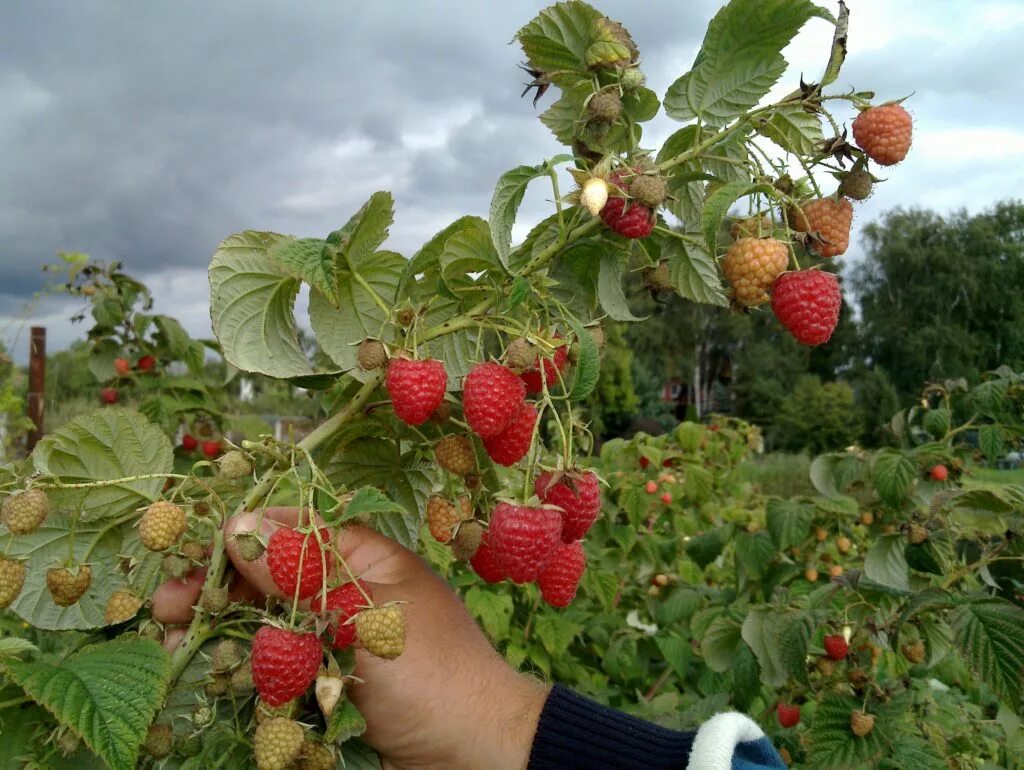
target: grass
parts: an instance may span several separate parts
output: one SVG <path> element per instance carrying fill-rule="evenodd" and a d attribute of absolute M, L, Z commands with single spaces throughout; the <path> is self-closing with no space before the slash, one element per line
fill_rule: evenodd
<path fill-rule="evenodd" d="M 742 482 L 748 482 L 758 487 L 762 493 L 773 496 L 788 497 L 814 494 L 815 491 L 809 479 L 810 458 L 803 454 L 770 453 L 750 458 L 739 465 L 735 473 L 735 480 Z"/>

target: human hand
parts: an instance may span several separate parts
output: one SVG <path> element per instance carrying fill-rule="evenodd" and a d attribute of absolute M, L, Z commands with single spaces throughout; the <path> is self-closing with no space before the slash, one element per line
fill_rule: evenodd
<path fill-rule="evenodd" d="M 408 641 L 402 655 L 390 662 L 356 649 L 356 676 L 364 681 L 347 690 L 368 723 L 364 739 L 381 754 L 384 770 L 410 770 L 480 768 L 519 770 L 527 765 L 535 728 L 547 695 L 547 688 L 519 674 L 498 655 L 456 595 L 418 555 L 366 527 L 352 526 L 335 533 L 338 550 L 356 576 L 368 583 L 375 603 L 402 600 Z M 267 508 L 261 521 L 255 513 L 246 513 L 229 520 L 226 530 L 228 554 L 243 581 L 232 587 L 233 596 L 282 596 L 268 572 L 265 556 L 250 563 L 239 557 L 233 535 L 254 530 L 258 521 L 262 535 L 267 538 L 278 525 L 296 525 L 298 508 Z M 154 594 L 153 617 L 165 623 L 187 623 L 199 596 L 203 576 L 198 571 L 183 581 L 165 582 Z M 166 644 L 177 645 L 182 634 L 169 631 Z"/>

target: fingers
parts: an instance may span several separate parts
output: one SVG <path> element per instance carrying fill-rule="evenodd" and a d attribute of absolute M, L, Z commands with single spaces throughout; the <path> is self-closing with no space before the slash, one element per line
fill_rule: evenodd
<path fill-rule="evenodd" d="M 173 628 L 166 631 L 163 643 L 164 648 L 168 650 L 168 652 L 174 652 L 184 638 L 188 630 L 184 628 Z"/>
<path fill-rule="evenodd" d="M 155 620 L 165 624 L 181 624 L 190 622 L 193 615 L 192 607 L 198 602 L 202 586 L 207 571 L 204 567 L 190 571 L 183 580 L 169 580 L 158 586 L 153 595 L 152 616 Z"/>

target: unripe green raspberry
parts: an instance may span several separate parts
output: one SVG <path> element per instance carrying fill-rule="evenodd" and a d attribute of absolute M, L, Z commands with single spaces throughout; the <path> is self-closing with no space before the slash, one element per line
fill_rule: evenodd
<path fill-rule="evenodd" d="M 161 566 L 164 575 L 170 579 L 177 580 L 181 580 L 192 568 L 192 564 L 191 560 L 184 556 L 179 554 L 168 554 L 164 556 Z"/>
<path fill-rule="evenodd" d="M 13 494 L 5 498 L 0 509 L 0 518 L 10 531 L 15 534 L 27 534 L 36 530 L 49 513 L 50 505 L 46 493 L 38 489 L 32 489 Z"/>
<path fill-rule="evenodd" d="M 211 656 L 211 666 L 214 672 L 222 672 L 230 670 L 242 660 L 244 654 L 241 645 L 236 641 L 229 638 L 225 638 L 218 642 Z"/>
<path fill-rule="evenodd" d="M 16 561 L 0 556 L 0 610 L 7 608 L 20 594 L 24 585 L 26 573 L 26 568 L 23 562 Z"/>
<path fill-rule="evenodd" d="M 304 739 L 304 731 L 301 725 L 293 720 L 282 717 L 274 717 L 259 724 L 254 735 L 254 749 L 257 770 L 285 770 L 299 757 Z"/>
<path fill-rule="evenodd" d="M 642 205 L 648 208 L 655 209 L 663 203 L 667 196 L 667 187 L 663 178 L 659 175 L 647 174 L 641 174 L 634 178 L 629 188 L 629 195 Z"/>
<path fill-rule="evenodd" d="M 537 356 L 536 348 L 524 338 L 517 338 L 508 345 L 505 352 L 505 356 L 508 367 L 514 370 L 522 370 L 532 367 Z"/>
<path fill-rule="evenodd" d="M 371 371 L 379 369 L 387 363 L 388 359 L 386 348 L 380 341 L 372 339 L 366 339 L 359 346 L 357 350 L 357 359 L 361 368 L 366 371 Z"/>
<path fill-rule="evenodd" d="M 235 536 L 235 544 L 238 554 L 246 561 L 251 562 L 260 558 L 265 551 L 265 546 L 256 534 L 250 533 L 244 533 Z"/>
<path fill-rule="evenodd" d="M 644 86 L 646 82 L 646 77 L 638 67 L 630 67 L 623 72 L 620 78 L 620 84 L 624 90 L 635 90 Z"/>
<path fill-rule="evenodd" d="M 594 122 L 602 124 L 610 124 L 615 122 L 622 113 L 622 103 L 618 94 L 613 91 L 603 91 L 595 94 L 588 103 L 588 115 Z"/>
<path fill-rule="evenodd" d="M 251 463 L 247 456 L 242 452 L 237 450 L 233 450 L 223 455 L 219 460 L 220 475 L 227 479 L 236 479 L 248 476 L 252 473 L 253 468 Z"/>
<path fill-rule="evenodd" d="M 655 267 L 644 270 L 644 277 L 645 285 L 649 288 L 657 290 L 668 290 L 673 289 L 668 263 L 662 262 Z"/>
<path fill-rule="evenodd" d="M 217 586 L 208 586 L 203 589 L 200 601 L 201 607 L 208 612 L 215 614 L 219 613 L 226 609 L 230 602 L 228 591 L 227 587 Z"/>
<path fill-rule="evenodd" d="M 145 752 L 155 759 L 161 759 L 165 757 L 170 753 L 173 743 L 173 730 L 169 725 L 161 724 L 155 724 L 150 726 L 142 747 Z"/>
<path fill-rule="evenodd" d="M 106 605 L 104 616 L 106 624 L 111 625 L 122 623 L 134 617 L 142 606 L 143 600 L 125 589 L 119 589 L 112 594 Z"/>
<path fill-rule="evenodd" d="M 185 511 L 179 506 L 168 501 L 159 500 L 149 505 L 139 522 L 139 537 L 144 546 L 151 551 L 162 551 L 168 549 L 178 541 L 184 533 L 187 527 L 187 520 Z"/>

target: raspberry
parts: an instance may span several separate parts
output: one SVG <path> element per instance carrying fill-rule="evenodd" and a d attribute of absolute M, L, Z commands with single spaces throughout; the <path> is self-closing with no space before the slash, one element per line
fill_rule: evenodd
<path fill-rule="evenodd" d="M 844 254 L 848 247 L 853 214 L 852 204 L 845 198 L 826 197 L 808 202 L 799 209 L 795 209 L 790 212 L 790 225 L 794 231 L 812 234 L 814 238 L 814 249 L 823 257 L 832 257 Z"/>
<path fill-rule="evenodd" d="M 220 475 L 227 479 L 236 479 L 246 477 L 252 473 L 253 467 L 250 461 L 244 453 L 237 450 L 227 452 L 219 459 L 219 465 Z"/>
<path fill-rule="evenodd" d="M 387 606 L 364 610 L 357 615 L 355 622 L 357 636 L 365 650 L 378 657 L 390 660 L 397 658 L 403 652 L 405 645 L 405 627 L 404 618 L 398 606 Z"/>
<path fill-rule="evenodd" d="M 496 560 L 507 576 L 517 583 L 533 582 L 540 573 L 546 561 L 559 543 L 562 529 L 562 517 L 557 509 L 520 506 L 501 501 L 491 514 L 491 524 L 488 535 Z"/>
<path fill-rule="evenodd" d="M 940 482 L 948 480 L 948 470 L 946 466 L 941 464 L 932 467 L 929 471 L 929 475 L 932 480 Z"/>
<path fill-rule="evenodd" d="M 580 579 L 585 569 L 586 559 L 581 541 L 559 544 L 549 557 L 536 581 L 540 589 L 542 598 L 551 606 L 563 608 L 569 605 L 575 597 Z"/>
<path fill-rule="evenodd" d="M 853 734 L 858 737 L 865 737 L 872 731 L 875 723 L 875 716 L 859 711 L 852 711 L 850 717 L 850 727 Z"/>
<path fill-rule="evenodd" d="M 464 561 L 470 561 L 476 553 L 481 544 L 484 532 L 482 525 L 476 521 L 470 520 L 461 523 L 452 542 L 453 553 L 457 559 Z"/>
<path fill-rule="evenodd" d="M 777 709 L 777 720 L 781 727 L 788 728 L 795 726 L 800 721 L 800 705 L 779 703 Z"/>
<path fill-rule="evenodd" d="M 259 537 L 251 533 L 245 533 L 235 536 L 236 549 L 239 556 L 247 562 L 251 562 L 258 559 L 262 556 L 266 549 Z"/>
<path fill-rule="evenodd" d="M 899 104 L 888 104 L 867 109 L 860 113 L 852 124 L 852 128 L 856 144 L 873 160 L 880 165 L 889 166 L 901 162 L 906 156 L 911 146 L 913 121 L 908 112 Z"/>
<path fill-rule="evenodd" d="M 204 563 L 206 559 L 206 548 L 200 543 L 193 540 L 189 540 L 182 545 L 180 550 L 183 556 L 195 563 Z"/>
<path fill-rule="evenodd" d="M 504 466 L 512 466 L 524 457 L 529 451 L 533 438 L 534 429 L 538 419 L 537 409 L 531 403 L 524 403 L 518 414 L 504 432 L 490 438 L 485 438 L 483 442 L 488 455 L 495 462 Z"/>
<path fill-rule="evenodd" d="M 187 433 L 183 435 L 181 442 L 181 447 L 184 452 L 193 452 L 199 445 L 199 440 L 190 434 Z"/>
<path fill-rule="evenodd" d="M 229 677 L 224 674 L 216 674 L 204 685 L 203 690 L 204 694 L 210 697 L 214 698 L 223 696 L 227 694 L 229 687 Z"/>
<path fill-rule="evenodd" d="M 622 72 L 620 79 L 620 86 L 625 90 L 629 91 L 638 89 L 644 86 L 646 82 L 646 78 L 642 71 L 635 67 L 631 67 Z"/>
<path fill-rule="evenodd" d="M 257 726 L 254 736 L 254 751 L 257 770 L 286 770 L 300 755 L 304 740 L 304 729 L 298 722 L 282 717 L 274 717 L 264 721 Z"/>
<path fill-rule="evenodd" d="M 630 239 L 644 238 L 650 235 L 654 228 L 655 217 L 651 210 L 629 201 L 622 197 L 611 197 L 601 211 L 600 215 L 605 224 L 617 234 Z"/>
<path fill-rule="evenodd" d="M 580 191 L 580 203 L 589 211 L 592 216 L 598 216 L 608 200 L 609 194 L 609 188 L 607 182 L 603 179 L 599 177 L 592 177 L 583 182 Z"/>
<path fill-rule="evenodd" d="M 662 176 L 651 174 L 641 174 L 636 177 L 629 186 L 629 194 L 637 203 L 650 209 L 655 209 L 663 203 L 667 196 L 667 186 Z"/>
<path fill-rule="evenodd" d="M 432 495 L 428 500 L 426 506 L 426 517 L 431 534 L 439 543 L 447 543 L 452 540 L 455 527 L 462 521 L 472 517 L 472 508 L 468 496 L 463 496 L 457 504 L 438 495 Z"/>
<path fill-rule="evenodd" d="M 818 270 L 809 270 L 784 273 L 776 280 L 773 287 L 771 303 L 773 312 L 780 321 L 800 343 L 807 345 L 819 345 L 828 341 L 837 324 L 841 305 L 841 297 L 838 278 L 833 274 Z"/>
<path fill-rule="evenodd" d="M 314 687 L 315 696 L 319 707 L 324 716 L 329 718 L 344 692 L 344 680 L 339 676 L 331 674 L 323 673 L 317 677 Z"/>
<path fill-rule="evenodd" d="M 262 626 L 255 634 L 252 645 L 251 660 L 253 680 L 261 699 L 272 707 L 277 707 L 303 694 L 316 678 L 322 660 L 322 647 L 315 633 L 300 633 L 271 626 Z"/>
<path fill-rule="evenodd" d="M 768 291 L 777 277 L 786 270 L 789 259 L 789 252 L 786 244 L 774 239 L 768 238 L 763 239 L 743 237 L 733 243 L 726 253 L 722 263 L 723 272 L 731 284 L 736 302 L 743 306 L 752 307 L 768 301 Z"/>
<path fill-rule="evenodd" d="M 26 570 L 24 563 L 12 560 L 4 557 L 0 557 L 0 610 L 6 609 L 19 596 L 24 585 Z"/>
<path fill-rule="evenodd" d="M 840 554 L 845 554 L 849 552 L 852 546 L 852 541 L 845 536 L 841 536 L 836 539 L 836 547 Z"/>
<path fill-rule="evenodd" d="M 442 438 L 434 448 L 435 457 L 439 466 L 450 473 L 461 476 L 468 474 L 476 469 L 476 456 L 472 439 L 464 435 L 450 435 Z"/>
<path fill-rule="evenodd" d="M 145 547 L 152 551 L 163 551 L 177 543 L 187 528 L 187 521 L 186 514 L 183 508 L 167 501 L 159 500 L 150 504 L 140 520 L 138 528 L 140 540 Z"/>
<path fill-rule="evenodd" d="M 906 528 L 908 540 L 911 544 L 918 545 L 928 540 L 930 536 L 927 528 L 919 523 L 913 521 L 908 524 Z"/>
<path fill-rule="evenodd" d="M 76 603 L 88 588 L 91 582 L 91 567 L 87 565 L 80 565 L 75 572 L 66 568 L 52 568 L 47 570 L 46 583 L 55 604 L 61 607 L 68 607 Z"/>
<path fill-rule="evenodd" d="M 143 600 L 126 589 L 118 589 L 110 597 L 105 607 L 104 615 L 105 623 L 109 625 L 120 624 L 134 617 L 142 606 Z"/>
<path fill-rule="evenodd" d="M 147 754 L 155 759 L 161 759 L 170 754 L 173 744 L 174 737 L 172 728 L 168 725 L 162 724 L 154 724 L 149 727 L 146 737 L 141 747 Z"/>
<path fill-rule="evenodd" d="M 842 660 L 847 657 L 849 650 L 849 646 L 843 635 L 825 635 L 823 643 L 827 656 L 834 661 Z"/>
<path fill-rule="evenodd" d="M 117 403 L 119 396 L 117 389 L 107 387 L 101 390 L 101 400 L 106 404 L 111 405 Z"/>
<path fill-rule="evenodd" d="M 295 529 L 283 527 L 275 531 L 269 539 L 266 551 L 267 562 L 272 578 L 277 586 L 288 599 L 301 599 L 310 598 L 320 590 L 324 581 L 326 559 L 315 536 L 311 533 L 304 533 Z M 329 539 L 329 532 L 325 529 L 320 529 L 321 540 L 326 544 Z"/>
<path fill-rule="evenodd" d="M 337 619 L 330 622 L 333 629 L 332 645 L 333 649 L 345 649 L 352 645 L 355 640 L 355 625 L 347 621 L 369 605 L 366 597 L 370 594 L 370 589 L 364 582 L 359 581 L 358 585 L 354 582 L 348 582 L 327 592 L 325 601 L 318 601 L 318 611 L 337 613 Z"/>
<path fill-rule="evenodd" d="M 219 586 L 212 585 L 204 588 L 202 591 L 199 603 L 202 609 L 212 614 L 217 614 L 224 611 L 230 603 L 230 596 L 227 588 L 223 586 Z"/>
<path fill-rule="evenodd" d="M 238 664 L 243 659 L 243 650 L 237 641 L 229 638 L 225 638 L 217 643 L 211 656 L 211 666 L 213 671 L 218 672 L 224 672 L 230 670 Z"/>
<path fill-rule="evenodd" d="M 550 357 L 543 357 L 537 356 L 532 362 L 528 371 L 522 373 L 520 377 L 524 383 L 528 394 L 541 393 L 545 384 L 549 389 L 558 383 L 560 373 L 564 372 L 567 365 L 569 353 L 569 345 L 564 344 L 556 347 Z M 556 334 L 553 340 L 561 340 L 563 336 Z M 541 371 L 543 371 L 543 384 L 541 378 Z"/>
<path fill-rule="evenodd" d="M 919 664 L 923 663 L 926 657 L 926 648 L 924 642 L 920 641 L 906 643 L 901 646 L 901 651 L 904 657 L 912 664 Z"/>
<path fill-rule="evenodd" d="M 849 172 L 843 177 L 839 187 L 838 194 L 847 198 L 858 201 L 862 201 L 868 198 L 872 193 L 874 181 L 871 174 L 865 168 L 855 168 Z"/>
<path fill-rule="evenodd" d="M 589 101 L 587 107 L 588 117 L 596 123 L 613 124 L 621 115 L 623 107 L 621 99 L 616 92 L 608 90 L 594 94 Z"/>
<path fill-rule="evenodd" d="M 160 566 L 163 573 L 168 579 L 175 580 L 182 580 L 193 567 L 191 560 L 185 556 L 174 553 L 165 555 Z"/>
<path fill-rule="evenodd" d="M 518 338 L 509 343 L 505 351 L 505 359 L 509 368 L 516 370 L 523 370 L 534 366 L 537 356 L 535 346 L 524 338 Z"/>
<path fill-rule="evenodd" d="M 485 532 L 477 549 L 471 558 L 470 563 L 475 572 L 486 582 L 492 584 L 504 581 L 508 576 L 498 561 L 490 541 L 490 532 Z"/>
<path fill-rule="evenodd" d="M 49 513 L 50 505 L 46 493 L 38 489 L 32 489 L 13 494 L 5 499 L 0 510 L 0 518 L 12 534 L 27 534 L 36 530 Z"/>
<path fill-rule="evenodd" d="M 473 431 L 484 438 L 493 437 L 503 432 L 516 417 L 523 405 L 525 397 L 525 385 L 510 369 L 493 362 L 485 362 L 475 365 L 465 379 L 463 389 L 463 409 L 465 418 Z"/>
<path fill-rule="evenodd" d="M 116 358 L 114 361 L 114 367 L 118 375 L 125 376 L 131 372 L 131 364 L 127 359 L 121 358 Z"/>
<path fill-rule="evenodd" d="M 742 238 L 762 238 L 770 235 L 773 228 L 771 219 L 767 216 L 763 216 L 739 219 L 732 224 L 730 228 L 730 235 L 735 240 Z"/>
<path fill-rule="evenodd" d="M 380 341 L 372 339 L 365 339 L 359 346 L 357 350 L 357 360 L 360 366 L 363 370 L 370 371 L 378 369 L 382 367 L 387 363 L 388 359 L 386 348 Z"/>
<path fill-rule="evenodd" d="M 154 369 L 157 363 L 155 358 L 151 355 L 144 355 L 138 359 L 137 366 L 138 369 L 144 372 L 148 372 Z"/>
<path fill-rule="evenodd" d="M 220 440 L 208 440 L 203 442 L 202 443 L 202 451 L 205 457 L 212 460 L 220 454 L 221 450 L 221 444 Z"/>
<path fill-rule="evenodd" d="M 253 677 L 251 661 L 246 660 L 230 674 L 229 684 L 231 692 L 237 695 L 249 695 L 255 688 Z"/>
<path fill-rule="evenodd" d="M 296 770 L 333 770 L 336 766 L 336 759 L 328 747 L 323 743 L 306 739 L 303 744 L 300 752 L 301 758 L 296 766 Z"/>
<path fill-rule="evenodd" d="M 589 471 L 584 473 L 555 474 L 550 472 L 541 473 L 535 481 L 535 492 L 543 503 L 556 506 L 562 510 L 563 526 L 561 536 L 564 543 L 569 543 L 581 539 L 591 527 L 600 513 L 601 505 L 599 482 L 595 474 Z"/>
<path fill-rule="evenodd" d="M 417 360 L 401 359 L 394 359 L 389 366 L 385 384 L 391 399 L 396 416 L 408 425 L 420 425 L 428 419 L 443 402 L 447 383 L 447 375 L 442 362 L 434 359 Z"/>

